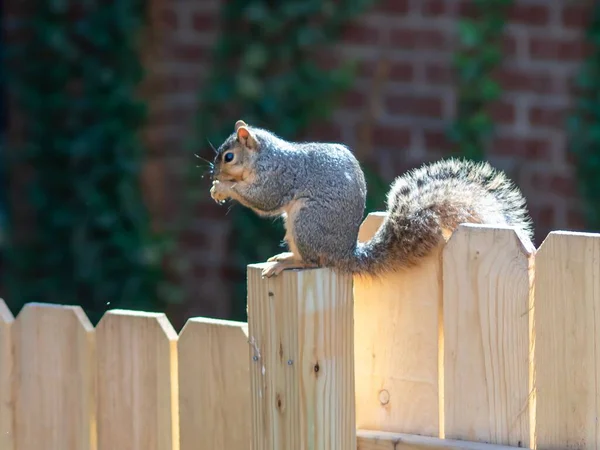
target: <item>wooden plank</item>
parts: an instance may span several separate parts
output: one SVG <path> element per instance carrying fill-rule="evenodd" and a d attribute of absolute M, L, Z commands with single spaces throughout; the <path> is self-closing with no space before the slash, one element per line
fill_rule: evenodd
<path fill-rule="evenodd" d="M 5 450 L 14 450 L 14 439 L 13 420 L 14 403 L 13 376 L 14 370 L 12 332 L 14 318 L 4 301 L 0 298 L 0 449 Z"/>
<path fill-rule="evenodd" d="M 535 248 L 528 238 L 520 238 L 513 229 L 478 225 L 461 225 L 451 237 L 443 252 L 444 340 L 444 429 L 446 438 L 475 441 L 523 447 L 529 445 L 529 319 L 528 312 L 533 300 L 533 256 Z"/>
<path fill-rule="evenodd" d="M 352 278 L 327 269 L 283 271 L 278 277 L 261 279 L 263 263 L 248 266 L 248 303 L 252 418 L 254 450 L 327 450 L 356 448 L 356 433 L 354 407 L 354 386 Z"/>
<path fill-rule="evenodd" d="M 465 441 L 442 439 L 432 437 L 365 430 L 357 430 L 358 450 L 515 450 L 519 447 L 511 447 L 499 445 L 478 443 Z"/>
<path fill-rule="evenodd" d="M 534 353 L 535 376 L 534 380 L 536 403 L 534 440 L 538 448 L 548 449 L 567 448 L 600 448 L 599 404 L 600 400 L 600 335 L 598 328 L 600 321 L 600 235 L 588 233 L 575 233 L 559 231 L 550 233 L 539 249 L 536 258 L 534 325 L 535 348 Z"/>
<path fill-rule="evenodd" d="M 106 312 L 97 327 L 98 381 L 98 450 L 111 450 L 125 448 L 132 450 L 179 450 L 177 339 L 177 334 L 164 314 L 117 310 Z"/>
<path fill-rule="evenodd" d="M 16 373 L 15 386 L 15 448 L 21 450 L 35 449 L 54 450 L 96 450 L 95 420 L 94 413 L 95 402 L 94 381 L 94 329 L 81 307 L 31 303 L 25 305 L 14 322 L 14 340 Z"/>
<path fill-rule="evenodd" d="M 438 350 L 441 295 L 441 247 L 424 260 L 418 267 L 375 279 L 364 277 L 354 277 L 355 356 L 356 376 L 356 417 L 358 428 L 439 436 L 438 363 Z M 373 213 L 368 216 L 361 227 L 359 240 L 364 243 L 377 231 L 386 214 Z"/>
<path fill-rule="evenodd" d="M 181 450 L 250 449 L 251 435 L 250 387 L 249 374 L 247 325 L 244 323 L 203 318 L 194 318 L 187 321 L 179 337 L 178 347 L 179 355 L 179 389 Z"/>

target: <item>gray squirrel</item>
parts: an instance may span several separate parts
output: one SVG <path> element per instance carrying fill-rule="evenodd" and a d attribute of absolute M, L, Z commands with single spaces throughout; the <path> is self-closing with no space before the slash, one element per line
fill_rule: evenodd
<path fill-rule="evenodd" d="M 524 198 L 519 189 L 500 171 L 483 162 L 478 163 L 451 158 L 428 164 L 408 172 L 395 179 L 387 196 L 387 216 L 372 239 L 364 243 L 357 242 L 359 228 L 364 218 L 366 194 L 366 181 L 358 161 L 346 146 L 335 143 L 303 143 L 289 142 L 264 129 L 250 126 L 238 119 L 232 133 L 217 150 L 213 165 L 211 196 L 218 204 L 231 198 L 263 217 L 283 217 L 286 231 L 285 238 L 289 251 L 268 258 L 270 264 L 263 271 L 263 277 L 277 276 L 284 269 L 328 267 L 347 273 L 375 276 L 413 266 L 443 241 L 445 232 L 451 232 L 462 223 L 471 223 L 512 226 L 531 239 L 533 230 Z"/>

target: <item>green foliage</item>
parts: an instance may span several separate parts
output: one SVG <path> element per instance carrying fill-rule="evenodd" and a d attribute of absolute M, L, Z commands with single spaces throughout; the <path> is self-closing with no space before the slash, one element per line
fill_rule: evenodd
<path fill-rule="evenodd" d="M 344 24 L 366 8 L 374 0 L 287 0 L 283 1 L 249 0 L 234 0 L 222 3 L 222 35 L 216 46 L 214 66 L 210 80 L 200 97 L 202 106 L 198 118 L 197 134 L 201 137 L 196 146 L 204 144 L 207 139 L 216 144 L 221 142 L 232 132 L 235 121 L 240 118 L 252 125 L 264 127 L 287 139 L 296 139 L 314 123 L 329 117 L 341 93 L 349 87 L 353 79 L 354 68 L 351 63 L 332 70 L 322 68 L 315 62 L 320 50 L 338 37 Z M 243 273 L 247 264 L 263 260 L 282 250 L 277 239 L 283 237 L 282 224 L 278 221 L 270 222 L 257 216 L 248 209 L 238 206 L 231 211 L 235 252 L 233 263 L 239 272 Z M 243 276 L 236 287 L 235 317 L 245 318 L 245 280 Z M 203 186 L 192 196 L 193 201 L 208 194 L 208 188 Z"/>
<path fill-rule="evenodd" d="M 489 136 L 493 128 L 492 121 L 487 111 L 486 107 L 500 96 L 500 87 L 497 82 L 492 79 L 491 74 L 493 70 L 500 62 L 502 55 L 500 41 L 504 27 L 507 8 L 512 4 L 512 0 L 473 0 L 473 6 L 475 10 L 474 19 L 464 19 L 459 22 L 459 41 L 460 49 L 456 54 L 454 64 L 458 78 L 457 83 L 458 96 L 457 109 L 457 117 L 450 131 L 450 137 L 457 145 L 461 154 L 469 159 L 480 160 L 484 157 L 485 139 Z"/>
<path fill-rule="evenodd" d="M 585 211 L 587 226 L 596 230 L 600 230 L 600 4 L 596 2 L 587 32 L 587 39 L 592 50 L 583 64 L 577 80 L 578 95 L 573 112 L 568 121 L 568 128 L 570 136 L 570 151 L 575 155 L 577 177 L 580 190 L 585 203 Z"/>
<path fill-rule="evenodd" d="M 157 289 L 162 278 L 160 241 L 153 234 L 141 193 L 139 181 L 143 153 L 138 134 L 146 119 L 146 105 L 135 97 L 142 76 L 137 41 L 145 16 L 144 1 L 120 0 L 116 2 L 80 2 L 76 9 L 73 2 L 56 1 L 35 1 L 23 26 L 29 37 L 13 47 L 9 56 L 9 86 L 16 95 L 19 112 L 25 120 L 24 142 L 11 149 L 7 163 L 11 174 L 27 167 L 28 177 L 24 198 L 17 200 L 33 210 L 33 229 L 23 232 L 14 215 L 10 217 L 8 261 L 5 279 L 9 289 L 8 300 L 16 311 L 26 302 L 37 301 L 82 305 L 94 322 L 108 308 L 117 307 L 150 310 L 159 308 Z"/>

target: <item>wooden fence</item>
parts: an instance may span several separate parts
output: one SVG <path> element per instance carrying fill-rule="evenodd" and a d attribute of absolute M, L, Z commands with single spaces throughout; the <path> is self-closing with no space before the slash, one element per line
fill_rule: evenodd
<path fill-rule="evenodd" d="M 331 450 L 506 449 L 518 447 L 546 449 L 600 449 L 600 335 L 600 234 L 552 232 L 538 250 L 511 229 L 464 225 L 454 234 L 447 244 L 417 268 L 377 280 L 340 276 L 327 269 L 287 271 L 275 279 L 261 279 L 261 263 L 248 268 L 248 324 L 199 318 L 190 319 L 178 337 L 165 315 L 117 310 L 107 312 L 95 329 L 79 307 L 28 303 L 15 320 L 0 300 L 0 450 Z M 362 226 L 360 240 L 368 239 L 380 224 L 382 214 L 371 214 Z"/>

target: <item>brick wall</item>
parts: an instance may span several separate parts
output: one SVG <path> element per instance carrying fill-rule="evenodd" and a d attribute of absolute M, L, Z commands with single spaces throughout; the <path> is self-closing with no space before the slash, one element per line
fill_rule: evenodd
<path fill-rule="evenodd" d="M 324 59 L 330 63 L 346 58 L 356 58 L 360 63 L 360 75 L 331 120 L 314 126 L 305 138 L 338 140 L 352 146 L 361 158 L 373 161 L 388 181 L 404 170 L 448 154 L 449 146 L 444 134 L 445 128 L 454 117 L 456 95 L 452 79 L 451 60 L 455 49 L 457 16 L 468 13 L 467 2 L 456 0 L 380 0 L 375 7 L 346 29 L 343 40 L 325 52 Z M 504 89 L 503 97 L 492 108 L 498 125 L 487 155 L 493 163 L 509 172 L 526 194 L 537 229 L 536 244 L 540 243 L 550 229 L 577 229 L 582 227 L 579 201 L 575 191 L 573 169 L 566 152 L 565 115 L 571 104 L 571 85 L 584 53 L 583 32 L 591 1 L 516 0 L 503 41 L 506 58 L 496 74 Z M 220 0 L 172 0 L 165 2 L 154 1 L 151 17 L 153 27 L 144 52 L 149 75 L 144 91 L 151 103 L 151 120 L 145 136 L 150 148 L 144 183 L 157 226 L 169 220 L 181 201 L 181 174 L 186 170 L 181 152 L 197 105 L 197 95 L 210 66 L 210 50 L 218 35 L 218 14 Z M 191 300 L 172 310 L 170 314 L 177 326 L 189 315 L 228 317 L 230 269 L 227 264 L 229 223 L 224 211 L 209 200 L 199 203 L 196 216 L 186 233 L 185 244 L 192 258 L 194 276 L 186 282 Z"/>

